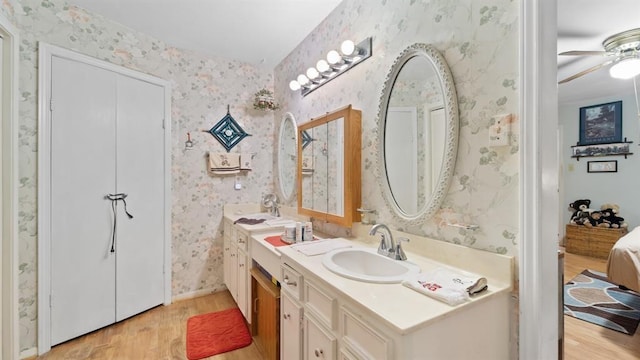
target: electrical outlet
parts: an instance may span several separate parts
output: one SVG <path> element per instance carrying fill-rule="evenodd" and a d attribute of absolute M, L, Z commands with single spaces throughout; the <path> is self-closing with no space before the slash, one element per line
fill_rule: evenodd
<path fill-rule="evenodd" d="M 234 189 L 237 190 L 241 190 L 242 188 L 242 186 L 239 180 L 236 180 L 234 184 Z"/>

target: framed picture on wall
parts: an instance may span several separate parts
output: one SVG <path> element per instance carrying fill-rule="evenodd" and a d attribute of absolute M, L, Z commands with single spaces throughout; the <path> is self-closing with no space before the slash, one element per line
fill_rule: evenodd
<path fill-rule="evenodd" d="M 587 161 L 587 169 L 588 173 L 609 172 L 617 172 L 617 160 L 612 160 L 610 161 Z"/>
<path fill-rule="evenodd" d="M 622 142 L 622 101 L 617 101 L 608 103 L 589 106 L 581 107 L 579 111 L 580 118 L 579 135 L 579 145 L 587 145 Z"/>

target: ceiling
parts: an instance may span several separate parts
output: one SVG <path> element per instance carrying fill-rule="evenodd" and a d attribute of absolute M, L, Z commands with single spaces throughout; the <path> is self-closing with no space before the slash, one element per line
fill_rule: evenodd
<path fill-rule="evenodd" d="M 602 43 L 609 36 L 629 29 L 640 28 L 640 0 L 615 0 L 611 1 L 593 0 L 558 0 L 558 53 L 571 50 L 603 50 Z M 609 76 L 608 66 L 564 84 L 558 86 L 559 104 L 619 94 L 625 92 L 633 92 L 633 80 L 626 80 L 614 79 Z M 607 58 L 600 56 L 558 56 L 558 79 L 560 80 L 604 62 Z"/>
<path fill-rule="evenodd" d="M 333 11 L 342 0 L 139 0 L 69 0 L 70 3 L 104 16 L 128 27 L 152 36 L 174 47 L 193 50 L 204 54 L 238 60 L 272 69 L 283 59 L 323 20 Z"/>
<path fill-rule="evenodd" d="M 298 45 L 315 27 L 333 11 L 342 0 L 112 0 L 68 0 L 73 4 L 109 18 L 133 29 L 150 35 L 172 46 L 196 51 L 204 54 L 238 60 L 272 69 Z M 558 0 L 558 53 L 571 50 L 602 50 L 602 41 L 609 36 L 626 30 L 640 27 L 640 1 L 636 0 Z M 558 86 L 559 104 L 619 94 L 633 91 L 633 81 L 609 78 L 607 67 Z M 562 79 L 606 61 L 603 56 L 558 56 L 558 80 Z"/>

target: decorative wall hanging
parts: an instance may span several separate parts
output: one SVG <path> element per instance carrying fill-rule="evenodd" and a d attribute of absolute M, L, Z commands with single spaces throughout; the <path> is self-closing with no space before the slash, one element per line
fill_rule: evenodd
<path fill-rule="evenodd" d="M 579 111 L 580 116 L 579 131 L 579 145 L 589 145 L 622 142 L 622 101 L 618 101 L 608 103 L 589 106 L 581 107 Z"/>
<path fill-rule="evenodd" d="M 275 102 L 273 93 L 269 90 L 265 89 L 261 89 L 256 93 L 253 105 L 254 109 L 261 110 L 275 110 L 279 109 L 279 105 Z"/>
<path fill-rule="evenodd" d="M 580 145 L 571 146 L 572 150 L 572 157 L 577 159 L 579 161 L 580 157 L 614 156 L 624 156 L 626 160 L 628 155 L 632 155 L 630 145 L 634 142 L 628 141 L 625 137 L 624 142 L 603 144 L 585 145 L 584 146 Z"/>
<path fill-rule="evenodd" d="M 227 110 L 227 114 L 216 124 L 209 130 L 207 131 L 223 145 L 227 152 L 228 152 L 244 138 L 251 135 L 245 132 L 239 124 L 234 119 L 230 114 L 228 105 Z"/>

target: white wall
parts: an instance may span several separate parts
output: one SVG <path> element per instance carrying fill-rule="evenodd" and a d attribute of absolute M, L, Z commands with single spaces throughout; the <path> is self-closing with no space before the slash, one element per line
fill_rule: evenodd
<path fill-rule="evenodd" d="M 636 192 L 637 180 L 640 176 L 640 155 L 638 145 L 640 139 L 639 118 L 634 93 L 587 100 L 578 102 L 559 105 L 559 123 L 564 126 L 562 147 L 563 155 L 563 165 L 564 204 L 566 208 L 561 210 L 561 214 L 567 224 L 572 213 L 568 210 L 568 205 L 576 199 L 591 199 L 591 207 L 599 209 L 603 203 L 616 203 L 621 207 L 619 216 L 624 217 L 630 228 L 640 225 L 640 207 L 638 206 Z M 622 124 L 623 128 L 622 136 L 633 142 L 630 149 L 633 154 L 626 159 L 622 156 L 590 157 L 582 158 L 578 161 L 571 157 L 571 145 L 575 145 L 579 138 L 579 107 L 599 104 L 622 100 Z M 595 160 L 618 160 L 618 173 L 587 173 L 587 162 Z"/>

